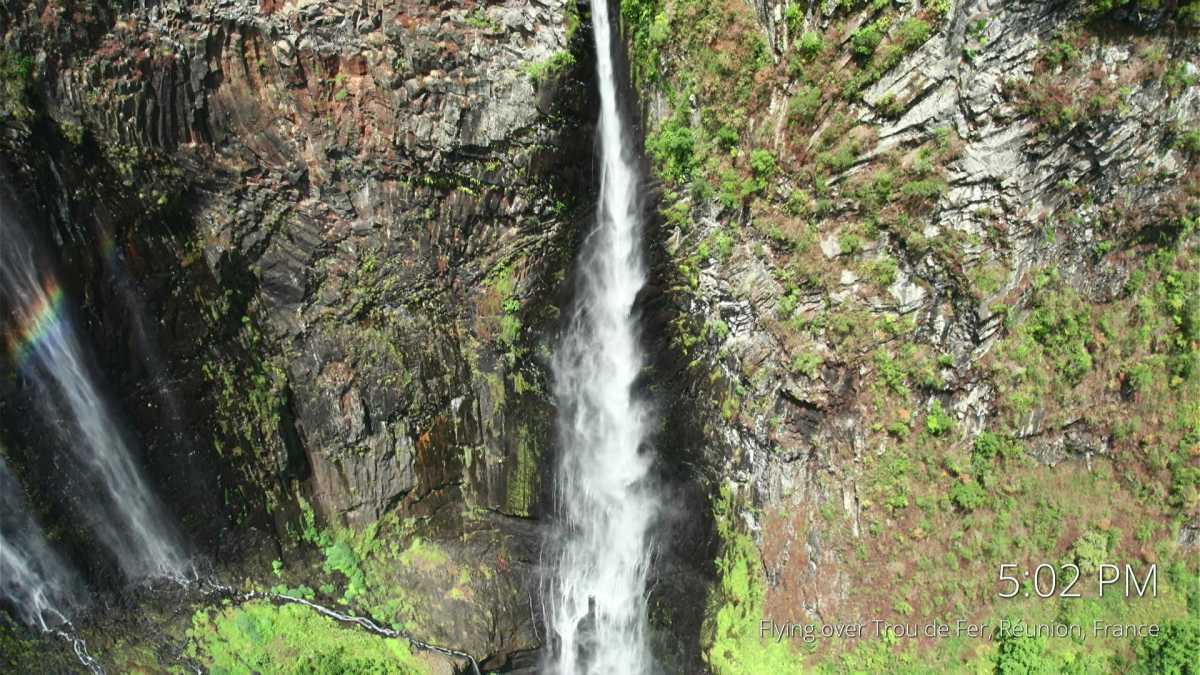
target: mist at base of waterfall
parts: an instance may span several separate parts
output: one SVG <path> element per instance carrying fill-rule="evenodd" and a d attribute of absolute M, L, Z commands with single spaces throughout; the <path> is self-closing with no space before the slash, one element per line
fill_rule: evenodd
<path fill-rule="evenodd" d="M 51 547 L 34 518 L 20 485 L 4 458 L 0 455 L 0 601 L 7 603 L 16 617 L 25 624 L 49 630 L 65 623 L 86 601 L 85 591 L 77 576 Z"/>

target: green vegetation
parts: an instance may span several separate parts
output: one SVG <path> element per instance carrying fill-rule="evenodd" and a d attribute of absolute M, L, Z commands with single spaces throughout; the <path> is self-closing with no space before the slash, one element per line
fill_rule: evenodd
<path fill-rule="evenodd" d="M 1076 27 L 1064 31 L 1055 38 L 1046 42 L 1034 67 L 1032 78 L 1019 78 L 1005 83 L 1005 89 L 1023 112 L 1035 120 L 1045 134 L 1068 134 L 1103 121 L 1114 121 L 1130 113 L 1129 99 L 1142 72 L 1161 73 L 1163 85 L 1175 94 L 1194 84 L 1194 79 L 1182 65 L 1160 63 L 1163 55 L 1154 53 L 1154 49 L 1144 49 L 1133 62 L 1139 66 L 1121 69 L 1105 77 L 1097 77 L 1093 62 L 1084 54 L 1091 54 L 1108 39 L 1105 34 L 1111 29 L 1084 30 Z"/>
<path fill-rule="evenodd" d="M 1139 639 L 1136 649 L 1136 659 L 1130 668 L 1122 668 L 1112 659 L 1099 652 L 1080 652 L 1075 650 L 1051 651 L 1048 638 L 1028 635 L 1020 620 L 1014 621 L 1015 627 L 1000 632 L 996 639 L 998 646 L 994 672 L 998 675 L 1056 675 L 1062 673 L 1081 674 L 1119 671 L 1141 675 L 1196 675 L 1200 670 L 1200 620 L 1171 620 L 1162 625 L 1160 634 Z"/>
<path fill-rule="evenodd" d="M 827 48 L 823 37 L 820 33 L 813 31 L 805 31 L 799 38 L 796 43 L 796 50 L 799 55 L 806 60 L 810 60 L 821 54 Z"/>
<path fill-rule="evenodd" d="M 518 293 L 517 271 L 523 263 L 523 259 L 518 258 L 498 267 L 491 275 L 486 282 L 477 306 L 476 331 L 480 337 L 493 342 L 504 356 L 508 367 L 514 367 L 525 352 L 522 340 L 523 325 L 521 317 L 523 304 Z"/>
<path fill-rule="evenodd" d="M 1185 24 L 1200 25 L 1200 0 L 1179 0 L 1179 2 L 1165 2 L 1161 0 L 1090 0 L 1091 9 L 1095 16 L 1106 17 L 1116 16 L 1118 12 L 1123 10 L 1132 11 L 1144 14 L 1154 14 L 1162 11 L 1166 12 L 1168 17 L 1175 18 Z"/>
<path fill-rule="evenodd" d="M 428 670 L 412 656 L 407 643 L 401 640 L 374 636 L 359 630 L 346 628 L 306 607 L 292 604 L 277 606 L 265 601 L 252 601 L 240 605 L 196 613 L 188 634 L 189 642 L 185 653 L 217 675 L 253 672 L 265 675 L 303 674 L 308 675 L 421 675 Z"/>
<path fill-rule="evenodd" d="M 881 20 L 862 27 L 851 34 L 850 41 L 852 53 L 861 58 L 870 57 L 881 43 L 890 22 Z"/>
<path fill-rule="evenodd" d="M 327 574 L 338 573 L 345 579 L 345 590 L 340 600 L 340 604 L 349 604 L 364 593 L 366 589 L 365 575 L 360 567 L 360 557 L 352 542 L 352 533 L 345 531 L 338 532 L 316 528 L 314 512 L 304 499 L 299 497 L 305 526 L 302 535 L 304 540 L 317 546 L 324 555 L 323 571 Z"/>
<path fill-rule="evenodd" d="M 1025 325 L 1028 335 L 1041 347 L 1043 352 L 1069 384 L 1078 384 L 1092 367 L 1092 359 L 1087 347 L 1092 332 L 1090 316 L 1077 297 L 1069 293 L 1053 293 L 1039 297 Z"/>
<path fill-rule="evenodd" d="M 350 93 L 346 86 L 349 76 L 345 73 L 338 72 L 335 76 L 332 82 L 333 95 L 333 99 L 338 102 L 344 102 L 349 98 Z"/>
<path fill-rule="evenodd" d="M 1200 73 L 1190 71 L 1186 63 L 1179 62 L 1167 65 L 1163 72 L 1162 79 L 1162 83 L 1173 96 L 1200 82 Z"/>
<path fill-rule="evenodd" d="M 464 20 L 467 25 L 480 30 L 492 32 L 496 32 L 502 28 L 501 24 L 487 16 L 486 12 L 483 6 L 478 6 L 467 15 Z"/>
<path fill-rule="evenodd" d="M 4 620 L 0 620 L 0 670 L 11 673 L 62 672 L 70 672 L 78 668 L 78 662 L 68 649 L 55 649 L 63 643 L 57 640 L 50 642 L 54 636 L 29 631 L 21 624 L 8 620 L 7 615 Z"/>
<path fill-rule="evenodd" d="M 812 353 L 801 353 L 794 358 L 792 364 L 792 368 L 795 373 L 802 375 L 811 379 L 816 378 L 820 375 L 820 369 L 823 364 L 823 360 L 819 355 Z"/>
<path fill-rule="evenodd" d="M 822 90 L 814 85 L 802 85 L 794 96 L 789 100 L 789 111 L 791 120 L 802 125 L 810 125 L 814 121 L 822 103 Z"/>
<path fill-rule="evenodd" d="M 622 0 L 620 4 L 622 19 L 632 30 L 632 44 L 631 53 L 635 78 L 641 81 L 655 81 L 658 77 L 659 52 L 669 38 L 666 15 L 662 13 L 663 0 Z"/>
<path fill-rule="evenodd" d="M 1175 142 L 1175 146 L 1190 156 L 1200 158 L 1200 129 L 1195 129 L 1185 132 L 1179 135 Z"/>
<path fill-rule="evenodd" d="M 507 513 L 520 516 L 529 516 L 537 496 L 537 489 L 539 473 L 539 454 L 526 426 L 521 426 L 515 435 L 516 451 L 516 463 L 508 478 L 506 497 Z"/>
<path fill-rule="evenodd" d="M 1133 672 L 1139 675 L 1200 675 L 1200 611 L 1193 611 L 1191 619 L 1169 621 L 1163 625 L 1159 635 L 1142 638 L 1136 648 L 1137 658 Z"/>
<path fill-rule="evenodd" d="M 82 144 L 84 140 L 86 132 L 85 128 L 81 125 L 67 121 L 59 123 L 59 131 L 66 140 L 73 145 L 78 146 Z"/>
<path fill-rule="evenodd" d="M 0 55 L 0 120 L 9 117 L 20 120 L 29 118 L 32 114 L 29 105 L 28 94 L 33 72 L 33 61 L 30 56 L 17 54 L 6 49 Z"/>
<path fill-rule="evenodd" d="M 954 485 L 950 490 L 949 495 L 952 502 L 960 509 L 967 512 L 973 511 L 983 506 L 987 500 L 987 496 L 983 489 L 978 483 L 972 482 L 961 482 Z"/>
<path fill-rule="evenodd" d="M 701 271 L 713 265 L 719 279 L 744 250 L 769 270 L 780 291 L 759 319 L 787 353 L 786 364 L 742 365 L 741 384 L 790 376 L 811 378 L 843 369 L 861 376 L 854 403 L 867 410 L 857 486 L 861 509 L 854 524 L 827 503 L 816 520 L 824 535 L 861 525 L 863 537 L 838 545 L 840 560 L 862 561 L 848 602 L 919 621 L 980 611 L 983 619 L 1055 620 L 1061 617 L 1181 621 L 1187 612 L 1178 586 L 1153 608 L 1104 597 L 1073 603 L 996 603 L 993 580 L 997 563 L 1032 560 L 1093 566 L 1102 559 L 1178 561 L 1169 533 L 1200 500 L 1200 473 L 1194 454 L 1200 439 L 1200 361 L 1200 287 L 1192 235 L 1200 222 L 1193 171 L 1154 217 L 1132 218 L 1128 203 L 1104 212 L 1084 185 L 1061 184 L 1063 206 L 1042 223 L 1045 248 L 1072 250 L 1074 233 L 1091 226 L 1099 235 L 1083 254 L 1135 273 L 1127 292 L 1103 304 L 1080 281 L 1079 267 L 1029 270 L 1013 248 L 1010 216 L 984 204 L 974 212 L 980 228 L 939 227 L 930 217 L 949 190 L 948 169 L 965 147 L 952 128 L 930 129 L 922 140 L 881 151 L 873 127 L 860 121 L 865 92 L 943 28 L 951 3 L 828 2 L 783 6 L 787 31 L 764 51 L 752 8 L 691 0 L 627 0 L 622 5 L 642 83 L 669 111 L 646 145 L 671 196 L 671 222 L 679 224 L 678 302 L 713 301 Z M 1111 46 L 1113 25 L 1076 24 L 1045 42 L 1029 81 L 1006 84 L 1009 100 L 1038 123 L 1042 137 L 1088 133 L 1130 111 L 1138 90 L 1159 80 L 1173 98 L 1196 84 L 1188 68 L 1165 56 L 1164 41 L 1137 35 L 1127 62 L 1097 67 L 1097 53 Z M 919 646 L 890 636 L 804 656 L 817 672 L 1128 672 L 1150 652 L 1135 656 L 1128 641 L 1037 640 L 1006 633 L 989 642 L 948 641 Z M 730 523 L 718 526 L 724 546 L 706 627 L 706 655 L 717 672 L 771 672 L 770 655 L 750 627 L 788 594 L 762 582 L 766 562 L 751 538 Z M 915 330 L 918 319 L 879 310 L 895 303 L 889 292 L 898 279 L 941 296 L 939 311 L 961 321 L 972 306 L 998 340 L 981 355 L 942 353 Z M 713 414 L 746 425 L 756 403 L 725 378 L 741 354 L 718 339 L 717 325 L 694 318 L 673 322 L 690 367 L 709 375 Z M 972 439 L 975 423 L 956 425 L 953 415 L 976 382 L 986 383 L 1000 413 L 983 421 L 991 427 Z M 968 16 L 964 55 L 969 61 L 988 47 L 990 15 Z M 898 86 L 892 96 L 870 101 L 876 114 L 897 119 L 911 109 L 915 94 Z M 1164 135 L 1189 167 L 1200 142 L 1187 124 Z M 782 451 L 793 451 L 779 414 L 763 416 Z M 798 535 L 787 518 L 787 534 L 770 533 L 770 514 L 758 519 L 766 543 Z M 717 503 L 718 521 L 732 510 L 727 492 Z M 715 203 L 720 211 L 713 226 L 706 209 Z M 920 594 L 903 579 L 922 578 Z"/>
<path fill-rule="evenodd" d="M 1199 605 L 1196 561 L 1177 563 L 1182 556 L 1162 528 L 1145 524 L 1175 521 L 1200 501 L 1193 449 L 1200 438 L 1200 406 L 1190 403 L 1196 394 L 1194 289 L 1200 287 L 1193 245 L 1174 241 L 1151 255 L 1127 285 L 1128 296 L 1108 307 L 1089 306 L 1051 269 L 1035 273 L 1024 311 L 1011 313 L 1007 337 L 996 346 L 996 376 L 1001 384 L 1020 383 L 1029 394 L 1005 387 L 1002 400 L 1026 412 L 974 439 L 965 458 L 956 447 L 947 411 L 931 403 L 921 434 L 912 434 L 912 393 L 920 383 L 936 384 L 932 359 L 913 346 L 873 350 L 875 407 L 884 418 L 872 428 L 886 439 L 886 452 L 863 459 L 868 488 L 861 493 L 866 542 L 845 552 L 866 559 L 902 559 L 922 570 L 921 603 L 868 593 L 871 606 L 891 607 L 898 616 L 953 615 L 994 603 L 994 589 L 979 581 L 1000 562 L 1031 560 L 1076 564 L 1087 571 L 1112 560 L 1157 559 L 1160 569 L 1177 569 L 1170 587 L 1151 604 L 1087 597 L 1048 606 L 1014 601 L 1003 608 L 1015 621 L 1073 621 L 1088 626 L 1094 620 L 1188 625 L 1184 618 Z M 884 640 L 861 644 L 822 664 L 822 672 L 854 672 L 853 662 L 869 671 L 907 672 L 906 663 L 922 663 L 939 672 L 1176 672 L 1154 660 L 1160 655 L 1174 664 L 1198 654 L 1184 631 L 1171 642 L 1112 640 L 1037 639 L 1016 635 L 997 636 L 994 651 L 976 643 L 947 641 L 917 654 Z M 1119 461 L 1047 470 L 1009 435 L 1036 405 L 1048 411 L 1086 409 L 1100 402 L 1105 407 L 1085 416 L 1090 424 L 1113 424 L 1125 456 Z M 1123 394 L 1098 393 L 1097 385 L 1113 387 L 1124 380 Z M 936 357 L 937 368 L 954 366 L 953 358 Z M 1155 470 L 1153 483 L 1136 473 Z"/>
<path fill-rule="evenodd" d="M 1046 657 L 1046 638 L 1026 635 L 1011 629 L 1000 633 L 997 638 L 998 647 L 995 669 L 996 675 L 1054 675 L 1062 670 Z"/>
<path fill-rule="evenodd" d="M 756 149 L 751 152 L 749 162 L 754 181 L 754 191 L 759 192 L 766 190 L 770 180 L 774 176 L 777 167 L 775 157 L 768 151 L 761 149 Z"/>
<path fill-rule="evenodd" d="M 1159 596 L 1151 603 L 1110 593 L 1099 599 L 1093 587 L 1084 589 L 1082 598 L 995 602 L 994 572 L 999 563 L 1030 560 L 1084 565 L 1130 559 L 1131 540 L 1120 536 L 1111 524 L 1131 507 L 1129 495 L 1113 489 L 1114 476 L 1106 464 L 1094 467 L 1095 473 L 1073 468 L 1067 476 L 1048 475 L 1035 461 L 1023 456 L 1018 445 L 991 431 L 978 437 L 972 451 L 974 477 L 963 474 L 953 450 L 942 456 L 915 436 L 916 447 L 890 449 L 877 460 L 861 516 L 866 526 L 865 554 L 913 564 L 921 577 L 920 595 L 902 594 L 912 605 L 865 588 L 855 595 L 877 607 L 888 601 L 898 616 L 955 616 L 992 606 L 990 624 L 998 627 L 1001 617 L 1013 622 L 1040 623 L 1049 621 L 1090 627 L 1093 621 L 1173 624 L 1200 612 L 1200 587 L 1196 585 L 1197 563 L 1167 540 L 1156 545 L 1160 574 Z M 1130 672 L 1130 659 L 1148 660 L 1147 651 L 1165 649 L 1157 644 L 1144 644 L 1134 651 L 1129 640 L 1093 638 L 1079 644 L 1069 638 L 1039 639 L 1003 632 L 995 635 L 995 650 L 976 640 L 945 640 L 915 656 L 907 649 L 894 651 L 895 643 L 884 640 L 863 643 L 821 666 L 821 672 L 857 672 L 840 664 L 871 662 L 868 672 L 907 672 L 904 663 L 923 663 L 926 672 Z M 954 479 L 943 496 L 925 479 L 933 463 Z M 1084 534 L 1065 550 L 1058 545 L 1067 528 L 1082 527 Z M 862 582 L 886 584 L 895 579 L 886 572 L 877 579 L 868 573 Z M 1174 653 L 1196 653 L 1187 639 L 1180 639 Z M 1153 540 L 1153 532 L 1141 536 L 1143 541 Z"/>
<path fill-rule="evenodd" d="M 926 417 L 926 429 L 932 436 L 940 436 L 945 434 L 954 428 L 954 423 L 953 419 L 944 409 L 940 401 L 935 398 L 931 403 L 929 411 Z"/>
<path fill-rule="evenodd" d="M 685 181 L 690 180 L 694 166 L 694 159 L 693 155 L 695 144 L 694 134 L 681 115 L 677 114 L 664 122 L 657 131 L 649 135 L 646 140 L 646 148 L 651 157 L 656 161 L 661 175 L 670 181 Z"/>
<path fill-rule="evenodd" d="M 1049 269 L 1037 280 L 1029 312 L 1019 319 L 1007 340 L 997 352 L 999 365 L 994 372 L 1001 389 L 1007 395 L 1014 422 L 1029 411 L 1038 400 L 1051 399 L 1065 401 L 1074 396 L 1075 389 L 1093 369 L 1094 361 L 1091 351 L 1096 329 L 1089 311 L 1077 294 L 1062 285 L 1056 272 Z"/>
<path fill-rule="evenodd" d="M 567 72 L 576 64 L 575 55 L 568 51 L 559 51 L 544 60 L 527 64 L 524 68 L 525 74 L 535 83 L 539 84 Z"/>
<path fill-rule="evenodd" d="M 1109 561 L 1112 553 L 1115 548 L 1117 533 L 1097 530 L 1089 530 L 1080 536 L 1072 546 L 1070 554 L 1071 558 L 1080 569 L 1082 573 L 1091 574 L 1097 570 L 1100 565 Z"/>
<path fill-rule="evenodd" d="M 264 494 L 267 508 L 273 508 L 281 498 L 274 472 L 278 470 L 275 452 L 283 452 L 280 426 L 289 389 L 282 359 L 270 356 L 267 341 L 249 314 L 243 312 L 245 298 L 228 290 L 216 301 L 204 298 L 197 289 L 196 297 L 213 334 L 223 338 L 210 342 L 199 370 L 211 387 L 216 423 L 220 433 L 214 442 L 218 456 L 236 459 L 244 480 L 242 486 L 256 485 L 267 486 Z M 239 488 L 239 492 L 225 494 L 227 503 L 254 504 L 260 499 Z"/>
<path fill-rule="evenodd" d="M 732 675 L 761 674 L 783 675 L 800 672 L 800 658 L 789 651 L 786 643 L 760 637 L 759 628 L 764 615 L 764 583 L 760 566 L 758 549 L 750 538 L 737 530 L 737 518 L 732 495 L 728 488 L 723 488 L 714 503 L 714 518 L 722 544 L 722 551 L 716 562 L 719 581 L 710 599 L 705 639 L 706 646 L 705 657 L 715 675 Z"/>
<path fill-rule="evenodd" d="M 318 586 L 324 602 L 336 601 L 352 614 L 370 617 L 378 623 L 427 639 L 445 629 L 445 616 L 456 616 L 465 611 L 463 607 L 494 578 L 496 561 L 505 555 L 501 549 L 495 557 L 466 564 L 454 558 L 443 545 L 421 536 L 415 519 L 402 517 L 392 510 L 361 530 L 337 527 L 317 528 L 312 508 L 301 498 L 303 529 L 299 537 L 317 547 L 323 558 L 322 564 L 300 579 Z M 289 588 L 281 583 L 272 592 L 313 598 L 317 595 L 309 587 Z"/>

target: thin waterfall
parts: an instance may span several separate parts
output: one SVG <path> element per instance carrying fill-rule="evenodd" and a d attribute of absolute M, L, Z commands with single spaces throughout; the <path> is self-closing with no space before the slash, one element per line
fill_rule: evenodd
<path fill-rule="evenodd" d="M 67 623 L 75 610 L 83 604 L 84 592 L 78 579 L 52 548 L 30 513 L 29 506 L 18 481 L 12 474 L 4 458 L 0 455 L 0 599 L 9 606 L 14 615 L 25 624 L 49 631 Z"/>
<path fill-rule="evenodd" d="M 12 474 L 4 457 L 4 448 L 0 445 L 0 607 L 5 607 L 18 620 L 29 626 L 67 641 L 82 665 L 95 675 L 104 675 L 103 667 L 87 652 L 86 642 L 75 634 L 71 617 L 88 604 L 86 590 L 74 570 L 69 567 L 52 547 L 34 519 L 17 478 Z"/>
<path fill-rule="evenodd" d="M 188 566 L 176 534 L 164 518 L 162 506 L 150 490 L 134 458 L 133 448 L 97 387 L 86 350 L 74 330 L 62 289 L 53 273 L 39 262 L 32 240 L 26 236 L 7 201 L 8 194 L 0 188 L 0 296 L 7 311 L 2 328 L 9 358 L 33 387 L 37 406 L 50 427 L 57 430 L 65 461 L 63 466 L 82 520 L 95 535 L 98 542 L 112 553 L 125 576 L 131 580 L 159 577 L 183 579 Z"/>
<path fill-rule="evenodd" d="M 156 400 L 162 407 L 164 413 L 159 420 L 161 426 L 176 440 L 183 438 L 185 418 L 182 404 L 175 390 L 157 339 L 147 321 L 149 313 L 132 277 L 126 268 L 124 257 L 110 229 L 97 223 L 94 229 L 99 245 L 99 250 L 106 281 L 115 292 L 127 311 L 130 325 L 130 332 L 140 357 L 147 370 Z"/>
<path fill-rule="evenodd" d="M 556 529 L 546 548 L 552 557 L 546 611 L 551 633 L 550 671 L 562 675 L 637 675 L 654 671 L 648 646 L 646 583 L 650 561 L 651 529 L 660 510 L 650 477 L 651 457 L 641 449 L 649 427 L 645 406 L 634 396 L 633 385 L 643 364 L 634 311 L 635 297 L 644 284 L 646 275 L 641 253 L 641 225 L 637 155 L 618 105 L 614 63 L 614 42 L 607 0 L 591 1 L 600 97 L 599 139 L 601 154 L 600 191 L 596 227 L 584 242 L 577 269 L 577 299 L 553 364 L 561 450 L 555 478 Z"/>

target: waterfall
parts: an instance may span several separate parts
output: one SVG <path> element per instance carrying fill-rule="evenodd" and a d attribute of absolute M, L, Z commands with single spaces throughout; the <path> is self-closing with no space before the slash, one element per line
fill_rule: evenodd
<path fill-rule="evenodd" d="M 147 319 L 148 311 L 145 303 L 125 265 L 124 258 L 109 228 L 97 224 L 94 229 L 99 245 L 99 250 L 106 282 L 115 292 L 127 311 L 131 336 L 143 363 L 147 369 L 151 386 L 165 414 L 160 416 L 159 422 L 172 438 L 180 439 L 184 438 L 184 419 L 183 406 L 169 378 L 169 373 L 157 340 Z"/>
<path fill-rule="evenodd" d="M 7 201 L 9 195 L 0 188 L 0 297 L 6 310 L 3 327 L 8 355 L 26 380 L 32 384 L 36 404 L 49 426 L 58 431 L 63 481 L 77 505 L 78 516 L 112 554 L 129 580 L 160 576 L 183 579 L 187 565 L 173 528 L 164 520 L 162 507 L 150 490 L 135 461 L 133 449 L 97 387 L 86 350 L 74 330 L 61 285 L 46 265 L 39 265 L 33 242 L 23 231 Z"/>
<path fill-rule="evenodd" d="M 74 609 L 82 604 L 81 586 L 74 572 L 69 569 L 45 539 L 40 528 L 30 514 L 29 508 L 17 479 L 10 472 L 7 462 L 0 455 L 0 599 L 10 606 L 14 615 L 26 624 L 48 631 L 67 623 Z"/>
<path fill-rule="evenodd" d="M 652 459 L 640 450 L 648 430 L 647 412 L 632 390 L 642 364 L 633 304 L 646 278 L 640 250 L 639 172 L 629 130 L 619 111 L 614 66 L 614 42 L 607 0 L 592 0 L 592 10 L 600 99 L 599 139 L 601 152 L 600 195 L 596 226 L 584 242 L 577 269 L 577 299 L 553 364 L 561 450 L 555 478 L 556 531 L 546 545 L 554 557 L 547 590 L 547 619 L 552 632 L 551 671 L 560 675 L 639 675 L 654 670 L 648 646 L 646 584 L 651 548 L 651 529 L 659 509 L 649 474 Z"/>
<path fill-rule="evenodd" d="M 32 516 L 18 481 L 12 474 L 4 457 L 4 449 L 0 445 L 0 605 L 7 606 L 13 616 L 27 625 L 67 641 L 82 665 L 95 675 L 104 675 L 103 667 L 87 652 L 86 643 L 74 633 L 70 617 L 87 603 L 85 590 L 74 571 L 69 568 L 49 544 Z"/>

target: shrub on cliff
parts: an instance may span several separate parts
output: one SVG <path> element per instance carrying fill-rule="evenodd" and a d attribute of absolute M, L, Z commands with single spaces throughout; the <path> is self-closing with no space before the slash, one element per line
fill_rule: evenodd
<path fill-rule="evenodd" d="M 1132 672 L 1142 675 L 1200 675 L 1200 619 L 1167 622 L 1162 626 L 1159 634 L 1141 639 L 1135 649 L 1137 660 Z"/>
<path fill-rule="evenodd" d="M 1060 671 L 1046 653 L 1046 639 L 1017 633 L 1012 631 L 1005 631 L 997 636 L 998 647 L 995 671 L 996 675 L 1051 675 Z"/>
<path fill-rule="evenodd" d="M 649 135 L 646 140 L 646 148 L 657 164 L 663 177 L 671 181 L 685 181 L 690 179 L 694 165 L 694 156 L 695 138 L 692 130 L 680 115 L 666 120 L 656 132 Z"/>
<path fill-rule="evenodd" d="M 1181 0 L 1177 2 L 1164 2 L 1164 0 L 1093 0 L 1091 7 L 1094 15 L 1100 17 L 1124 18 L 1121 12 L 1131 12 L 1139 14 L 1154 15 L 1161 12 L 1168 18 L 1176 19 L 1182 23 L 1192 25 L 1200 25 L 1200 0 Z"/>
<path fill-rule="evenodd" d="M 33 64 L 30 57 L 6 52 L 0 52 L 0 119 L 7 117 L 18 119 L 26 119 L 30 114 L 27 99 L 29 85 L 33 70 Z"/>

